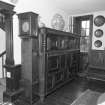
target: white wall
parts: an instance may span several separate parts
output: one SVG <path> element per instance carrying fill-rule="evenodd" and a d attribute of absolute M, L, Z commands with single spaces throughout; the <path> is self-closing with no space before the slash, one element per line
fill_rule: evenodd
<path fill-rule="evenodd" d="M 4 51 L 6 50 L 5 41 L 5 31 L 3 31 L 0 27 L 0 54 Z M 2 78 L 2 58 L 0 58 L 0 78 Z"/>
<path fill-rule="evenodd" d="M 3 31 L 0 27 L 0 53 L 1 53 L 6 50 L 5 41 L 5 31 Z"/>

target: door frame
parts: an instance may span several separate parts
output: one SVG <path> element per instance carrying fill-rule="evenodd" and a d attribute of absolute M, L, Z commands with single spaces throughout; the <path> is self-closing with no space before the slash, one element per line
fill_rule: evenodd
<path fill-rule="evenodd" d="M 73 32 L 75 32 L 80 35 L 81 35 L 81 21 L 86 20 L 90 20 L 90 29 L 89 38 L 90 44 L 89 45 L 89 49 L 87 53 L 88 59 L 87 70 L 88 68 L 89 63 L 90 59 L 89 61 L 91 49 L 92 44 L 92 40 L 93 28 L 93 15 L 91 14 L 89 15 L 78 16 L 74 17 L 74 25 Z M 82 53 L 80 51 L 80 56 Z M 86 53 L 82 54 L 84 55 L 86 55 Z M 81 63 L 81 62 L 80 61 L 80 63 Z"/>

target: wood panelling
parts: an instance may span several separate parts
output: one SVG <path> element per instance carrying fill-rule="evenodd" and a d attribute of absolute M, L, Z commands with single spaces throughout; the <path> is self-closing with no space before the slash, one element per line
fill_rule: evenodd
<path fill-rule="evenodd" d="M 90 63 L 92 66 L 101 67 L 99 68 L 104 68 L 105 66 L 105 51 L 102 51 L 98 50 L 100 51 L 94 50 L 92 50 L 91 53 Z"/>
<path fill-rule="evenodd" d="M 89 62 L 88 76 L 90 78 L 102 80 L 102 81 L 105 80 L 105 51 L 99 50 L 91 50 L 90 53 L 91 51 L 89 59 L 90 64 Z"/>

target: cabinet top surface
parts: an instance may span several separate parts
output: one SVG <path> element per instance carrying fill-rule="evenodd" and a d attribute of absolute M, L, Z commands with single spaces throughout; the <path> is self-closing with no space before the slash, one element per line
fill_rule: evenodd
<path fill-rule="evenodd" d="M 62 36 L 66 36 L 75 37 L 79 38 L 81 36 L 75 33 L 66 32 L 54 29 L 45 27 L 42 28 L 40 28 L 40 32 L 43 33 L 43 32 L 47 34 L 56 35 L 60 36 L 58 35 Z"/>

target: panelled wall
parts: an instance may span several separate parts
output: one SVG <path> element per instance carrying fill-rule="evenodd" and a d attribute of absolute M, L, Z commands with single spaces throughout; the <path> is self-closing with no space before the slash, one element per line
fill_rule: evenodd
<path fill-rule="evenodd" d="M 105 78 L 104 79 L 105 75 L 105 11 L 96 11 L 98 12 L 94 12 L 81 14 L 74 15 L 73 17 L 77 17 L 82 16 L 80 17 L 88 15 L 93 15 L 93 18 L 91 23 L 92 25 L 91 29 L 92 33 L 90 37 L 89 50 L 88 58 L 89 58 L 88 68 L 88 72 L 85 73 L 88 73 L 89 78 L 99 79 L 104 80 Z M 101 17 L 102 19 L 98 19 L 95 17 L 99 17 L 99 18 Z M 99 25 L 97 25 L 97 20 L 99 23 Z M 77 28 L 81 26 L 76 26 Z M 75 20 L 74 23 L 75 25 Z M 95 23 L 96 20 L 96 25 Z"/>
<path fill-rule="evenodd" d="M 105 80 L 105 11 L 101 12 L 98 12 L 94 13 L 93 22 L 93 29 L 92 42 L 92 46 L 90 52 L 90 61 L 89 72 L 89 76 L 92 78 L 98 79 Z"/>

